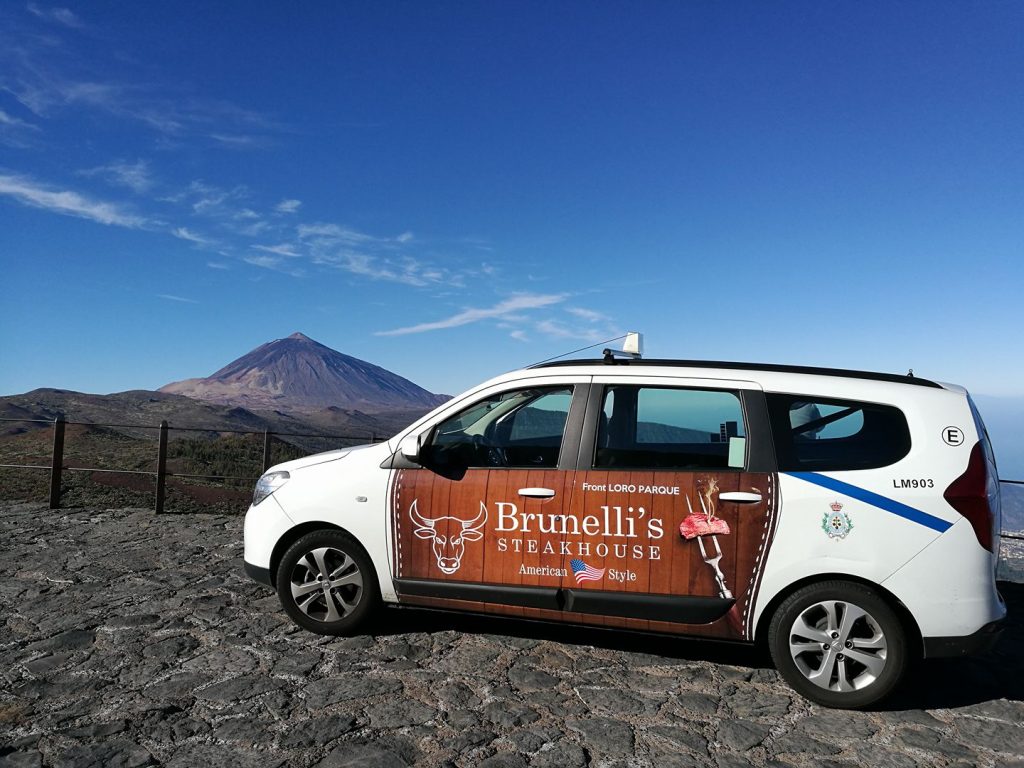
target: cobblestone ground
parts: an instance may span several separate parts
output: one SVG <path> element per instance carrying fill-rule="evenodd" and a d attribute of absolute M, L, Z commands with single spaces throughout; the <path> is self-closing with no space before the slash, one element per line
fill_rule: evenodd
<path fill-rule="evenodd" d="M 271 591 L 241 576 L 241 518 L 206 515 L 156 517 L 144 510 L 47 510 L 39 505 L 0 505 L 0 765 L 25 766 L 396 766 L 894 766 L 945 765 L 1024 766 L 1024 623 L 1024 590 L 1003 584 L 1015 618 L 997 650 L 981 659 L 923 664 L 901 699 L 880 712 L 852 713 L 820 709 L 795 696 L 753 649 L 585 629 L 412 611 L 385 610 L 374 635 L 329 640 L 298 630 L 285 620 Z"/>

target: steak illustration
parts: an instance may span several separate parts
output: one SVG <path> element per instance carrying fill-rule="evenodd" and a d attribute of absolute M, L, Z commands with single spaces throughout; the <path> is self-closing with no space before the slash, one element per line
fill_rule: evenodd
<path fill-rule="evenodd" d="M 702 559 L 712 569 L 720 598 L 733 599 L 732 593 L 727 587 L 724 574 L 719 565 L 723 555 L 717 538 L 718 534 L 727 534 L 731 532 L 726 521 L 716 517 L 714 495 L 720 489 L 714 477 L 706 481 L 704 491 L 697 494 L 702 510 L 701 514 L 694 513 L 688 494 L 685 499 L 690 513 L 679 525 L 680 535 L 686 540 L 696 539 L 700 549 Z M 713 554 L 709 554 L 704 543 L 704 536 L 709 536 L 713 549 Z"/>
<path fill-rule="evenodd" d="M 695 513 L 689 515 L 680 523 L 679 528 L 680 533 L 685 539 L 690 540 L 700 536 L 719 534 L 725 535 L 731 533 L 729 526 L 725 520 L 717 517 L 710 520 L 705 514 Z"/>

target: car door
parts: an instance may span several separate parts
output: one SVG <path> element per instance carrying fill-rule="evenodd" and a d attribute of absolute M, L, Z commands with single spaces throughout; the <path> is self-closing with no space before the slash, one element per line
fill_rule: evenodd
<path fill-rule="evenodd" d="M 773 538 L 778 516 L 779 501 L 763 393 L 757 385 L 747 382 L 629 377 L 594 377 L 569 514 L 574 521 L 565 548 L 571 553 L 569 571 L 563 581 L 563 602 L 572 619 L 591 623 L 742 639 L 752 637 L 752 612 L 763 563 Z"/>
<path fill-rule="evenodd" d="M 569 508 L 590 377 L 545 377 L 492 388 L 444 414 L 425 432 L 419 462 L 398 467 L 393 478 L 390 507 L 393 576 L 401 603 L 529 615 L 560 610 L 558 591 L 563 573 L 561 521 Z"/>

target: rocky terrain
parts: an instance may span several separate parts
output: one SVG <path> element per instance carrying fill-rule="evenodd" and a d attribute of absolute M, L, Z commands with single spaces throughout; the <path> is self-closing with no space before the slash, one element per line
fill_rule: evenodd
<path fill-rule="evenodd" d="M 795 696 L 758 652 L 749 648 L 517 621 L 398 610 L 385 610 L 373 634 L 344 639 L 323 638 L 296 629 L 285 619 L 271 590 L 249 581 L 241 574 L 242 518 L 223 515 L 164 515 L 138 509 L 77 509 L 52 512 L 37 504 L 2 503 L 0 512 L 0 766 L 393 766 L 833 766 L 1024 766 L 1024 587 L 1001 584 L 1011 609 L 1010 625 L 992 654 L 974 660 L 925 662 L 897 699 L 878 712 L 856 713 L 820 709 Z"/>

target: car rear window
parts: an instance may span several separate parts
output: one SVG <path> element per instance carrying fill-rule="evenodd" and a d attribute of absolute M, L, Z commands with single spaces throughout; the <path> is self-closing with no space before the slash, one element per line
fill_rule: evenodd
<path fill-rule="evenodd" d="M 909 429 L 904 414 L 893 406 L 854 401 L 819 398 L 793 394 L 766 394 L 779 470 L 784 471 L 832 471 L 876 468 L 893 464 L 908 454 L 911 444 Z"/>

